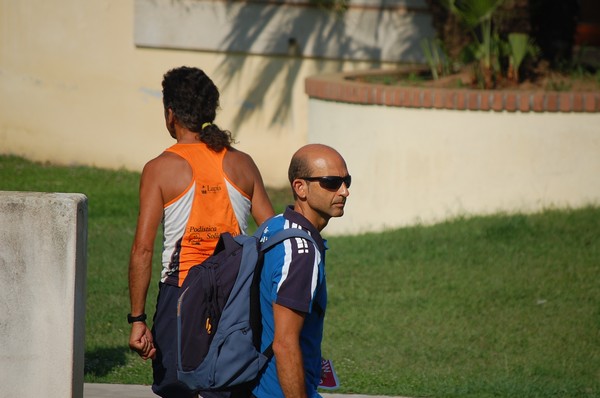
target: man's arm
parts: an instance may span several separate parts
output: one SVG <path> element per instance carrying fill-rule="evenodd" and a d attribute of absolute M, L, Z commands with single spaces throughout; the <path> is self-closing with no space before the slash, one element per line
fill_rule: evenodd
<path fill-rule="evenodd" d="M 274 303 L 273 308 L 274 312 L 275 332 L 273 344 L 273 349 L 277 364 L 277 373 L 281 387 L 286 398 L 306 398 L 306 390 L 304 368 L 302 354 L 300 344 L 300 333 L 304 322 L 305 314 L 301 312 L 293 310 L 284 306 Z"/>
<path fill-rule="evenodd" d="M 254 219 L 257 225 L 260 226 L 266 220 L 274 215 L 274 210 L 272 204 L 264 186 L 262 178 L 255 165 L 256 171 L 256 181 L 254 186 L 254 190 L 252 198 L 251 212 Z"/>
<path fill-rule="evenodd" d="M 145 167 L 141 177 L 140 188 L 140 206 L 136 231 L 130 256 L 129 271 L 129 283 L 131 314 L 137 316 L 145 313 L 145 304 L 152 271 L 152 258 L 155 238 L 158 226 L 162 217 L 163 207 L 163 200 L 160 188 L 156 181 L 156 175 L 160 169 L 155 162 L 150 161 Z M 134 322 L 131 329 L 129 343 L 130 348 L 135 351 L 144 359 L 153 358 L 156 351 L 154 347 L 151 332 L 145 322 Z"/>
<path fill-rule="evenodd" d="M 225 173 L 243 192 L 251 198 L 251 213 L 258 226 L 266 220 L 275 214 L 270 200 L 267 193 L 259 170 L 251 157 L 247 154 L 231 147 L 225 156 L 223 165 Z"/>

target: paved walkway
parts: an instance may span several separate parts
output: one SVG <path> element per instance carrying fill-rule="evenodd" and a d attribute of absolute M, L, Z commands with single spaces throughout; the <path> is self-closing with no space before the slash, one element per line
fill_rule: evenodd
<path fill-rule="evenodd" d="M 84 386 L 84 398 L 157 398 L 157 396 L 153 394 L 149 386 L 133 385 L 111 384 L 104 384 L 86 383 Z M 338 394 L 326 394 L 322 394 L 323 398 L 391 398 L 382 396 L 362 395 Z"/>

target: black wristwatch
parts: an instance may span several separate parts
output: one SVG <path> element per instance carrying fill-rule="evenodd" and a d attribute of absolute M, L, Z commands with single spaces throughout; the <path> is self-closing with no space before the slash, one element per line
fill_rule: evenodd
<path fill-rule="evenodd" d="M 147 319 L 147 315 L 144 313 L 138 316 L 132 316 L 130 312 L 127 316 L 128 323 L 131 324 L 135 322 L 143 322 Z"/>

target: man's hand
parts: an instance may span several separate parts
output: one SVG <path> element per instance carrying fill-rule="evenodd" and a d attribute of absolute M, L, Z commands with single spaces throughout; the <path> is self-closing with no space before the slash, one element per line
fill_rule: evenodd
<path fill-rule="evenodd" d="M 129 342 L 129 346 L 132 350 L 137 352 L 144 360 L 150 359 L 154 359 L 156 352 L 156 348 L 154 347 L 152 335 L 145 322 L 134 322 L 132 325 Z"/>

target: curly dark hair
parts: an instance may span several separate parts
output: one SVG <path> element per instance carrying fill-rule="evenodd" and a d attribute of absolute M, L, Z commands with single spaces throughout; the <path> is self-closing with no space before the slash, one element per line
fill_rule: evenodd
<path fill-rule="evenodd" d="M 164 110 L 171 109 L 178 122 L 191 131 L 199 134 L 200 140 L 208 145 L 213 151 L 218 152 L 231 145 L 233 141 L 231 133 L 226 130 L 222 130 L 213 123 L 216 116 L 216 111 L 219 106 L 219 91 L 213 82 L 202 70 L 192 67 L 182 66 L 168 71 L 163 77 L 162 86 Z"/>

